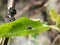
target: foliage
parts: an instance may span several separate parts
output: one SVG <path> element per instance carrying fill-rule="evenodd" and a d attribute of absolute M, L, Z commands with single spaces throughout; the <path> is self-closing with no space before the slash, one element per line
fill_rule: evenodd
<path fill-rule="evenodd" d="M 52 25 L 51 27 L 51 25 L 47 25 L 40 22 L 39 20 L 37 21 L 32 20 L 26 17 L 23 17 L 16 20 L 12 22 L 7 23 L 2 25 L 0 25 L 0 37 L 8 37 L 21 36 L 26 36 L 30 34 L 35 34 L 42 33 L 48 30 L 50 29 L 48 28 L 52 28 L 60 31 L 59 27 L 60 29 L 60 15 L 58 15 L 54 9 L 51 9 L 50 12 L 51 19 L 56 22 L 56 25 Z"/>
<path fill-rule="evenodd" d="M 26 17 L 22 17 L 22 18 L 16 20 L 12 22 L 7 23 L 0 26 L 0 37 L 8 37 L 21 36 L 27 36 L 27 35 L 35 33 L 36 34 L 37 33 L 41 33 L 47 31 L 49 28 L 49 26 L 44 26 L 40 21 L 36 21 L 30 20 L 30 19 Z"/>
<path fill-rule="evenodd" d="M 57 27 L 60 28 L 60 15 L 58 15 L 56 11 L 53 9 L 51 9 L 50 12 L 51 19 L 56 22 Z"/>

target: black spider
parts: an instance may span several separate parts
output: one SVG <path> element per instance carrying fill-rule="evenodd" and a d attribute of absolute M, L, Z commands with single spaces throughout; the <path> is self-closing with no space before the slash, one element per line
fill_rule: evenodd
<path fill-rule="evenodd" d="M 9 11 L 9 15 L 11 15 L 11 17 L 15 15 L 17 13 L 15 8 L 11 7 L 10 7 Z"/>

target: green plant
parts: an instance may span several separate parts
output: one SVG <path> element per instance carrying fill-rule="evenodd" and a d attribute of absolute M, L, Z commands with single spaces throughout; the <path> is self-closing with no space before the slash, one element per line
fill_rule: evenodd
<path fill-rule="evenodd" d="M 53 9 L 51 9 L 50 12 L 50 16 L 52 20 L 56 22 L 56 26 L 60 29 L 60 15 L 58 15 L 56 11 Z"/>
<path fill-rule="evenodd" d="M 44 26 L 40 21 L 36 21 L 30 20 L 30 19 L 26 17 L 21 17 L 23 18 L 18 19 L 15 21 L 4 24 L 0 26 L 0 37 L 7 37 L 20 36 L 24 36 L 35 33 L 40 33 L 44 32 L 50 28 L 48 26 Z"/>
<path fill-rule="evenodd" d="M 2 25 L 0 25 L 0 37 L 9 37 L 22 36 L 26 36 L 30 34 L 35 34 L 42 33 L 50 29 L 51 28 L 55 29 L 59 31 L 60 31 L 60 15 L 57 14 L 54 9 L 51 9 L 50 12 L 51 19 L 56 22 L 56 25 L 48 25 L 44 24 L 39 21 L 35 21 L 30 19 L 26 17 L 23 17 L 12 22 L 7 23 Z"/>

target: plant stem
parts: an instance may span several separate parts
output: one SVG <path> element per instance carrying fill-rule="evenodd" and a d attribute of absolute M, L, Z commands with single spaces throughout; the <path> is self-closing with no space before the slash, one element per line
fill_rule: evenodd
<path fill-rule="evenodd" d="M 45 25 L 43 26 L 48 26 L 53 29 L 58 30 L 60 33 L 60 29 L 55 25 Z"/>

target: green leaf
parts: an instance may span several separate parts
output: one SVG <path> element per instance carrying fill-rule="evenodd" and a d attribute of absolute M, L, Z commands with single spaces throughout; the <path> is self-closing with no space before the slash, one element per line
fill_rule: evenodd
<path fill-rule="evenodd" d="M 58 15 L 54 9 L 50 9 L 50 16 L 53 21 L 56 21 L 56 19 Z"/>
<path fill-rule="evenodd" d="M 18 19 L 15 21 L 4 24 L 0 26 L 0 37 L 8 37 L 21 36 L 27 36 L 27 35 L 35 33 L 36 34 L 37 33 L 41 33 L 47 31 L 49 28 L 49 26 L 44 26 L 40 21 L 36 21 L 30 20 L 30 19 L 26 17 L 21 17 L 23 18 Z"/>
<path fill-rule="evenodd" d="M 59 25 L 60 23 L 60 16 L 59 14 L 56 18 L 56 24 Z"/>
<path fill-rule="evenodd" d="M 56 22 L 56 24 L 58 27 L 59 29 L 60 27 L 60 15 L 57 14 L 57 13 L 54 9 L 50 9 L 50 16 L 52 20 Z"/>

